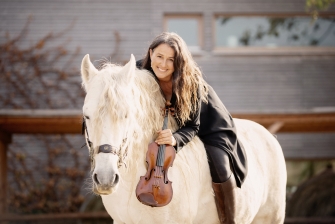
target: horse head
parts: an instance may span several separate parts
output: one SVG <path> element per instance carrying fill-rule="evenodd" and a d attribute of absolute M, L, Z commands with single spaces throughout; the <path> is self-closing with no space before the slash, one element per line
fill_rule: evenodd
<path fill-rule="evenodd" d="M 86 93 L 83 110 L 85 132 L 87 143 L 89 149 L 92 162 L 92 170 L 93 192 L 105 195 L 113 193 L 117 188 L 121 179 L 120 172 L 121 166 L 126 168 L 126 164 L 137 163 L 138 159 L 132 148 L 136 145 L 145 143 L 147 145 L 154 135 L 154 130 L 159 129 L 154 120 L 160 120 L 160 110 L 150 110 L 149 114 L 144 111 L 149 108 L 159 108 L 159 105 L 164 105 L 164 101 L 160 93 L 159 87 L 155 80 L 149 72 L 136 69 L 136 63 L 133 54 L 128 62 L 124 67 L 110 64 L 106 64 L 99 70 L 94 67 L 88 55 L 83 58 L 81 67 L 82 83 Z M 148 128 L 148 130 L 153 130 L 144 132 L 142 128 Z M 137 155 L 143 154 L 137 151 Z"/>

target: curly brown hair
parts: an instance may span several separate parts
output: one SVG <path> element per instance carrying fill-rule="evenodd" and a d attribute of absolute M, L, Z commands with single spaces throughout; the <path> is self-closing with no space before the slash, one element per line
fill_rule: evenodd
<path fill-rule="evenodd" d="M 163 32 L 154 39 L 149 47 L 149 48 L 142 63 L 142 68 L 149 70 L 151 70 L 151 66 L 150 49 L 153 50 L 157 47 L 162 44 L 167 44 L 173 49 L 175 53 L 173 65 L 174 65 L 174 71 L 172 75 L 172 81 L 173 91 L 176 95 L 177 100 L 176 104 L 177 116 L 183 126 L 187 120 L 189 120 L 191 115 L 193 111 L 197 110 L 201 102 L 202 101 L 207 102 L 207 98 L 208 90 L 207 84 L 203 78 L 202 73 L 200 69 L 194 60 L 184 41 L 178 34 L 171 32 Z"/>

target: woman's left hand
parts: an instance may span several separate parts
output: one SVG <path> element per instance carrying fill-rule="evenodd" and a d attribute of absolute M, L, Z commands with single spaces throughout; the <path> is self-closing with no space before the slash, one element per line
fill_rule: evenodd
<path fill-rule="evenodd" d="M 166 129 L 158 131 L 158 136 L 155 141 L 156 143 L 160 145 L 167 144 L 173 146 L 177 145 L 176 144 L 176 141 L 172 134 L 172 131 L 169 129 Z"/>

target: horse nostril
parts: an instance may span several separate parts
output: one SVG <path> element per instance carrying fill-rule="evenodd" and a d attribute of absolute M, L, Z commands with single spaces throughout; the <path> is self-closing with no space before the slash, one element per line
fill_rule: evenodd
<path fill-rule="evenodd" d="M 93 176 L 93 179 L 96 184 L 100 184 L 99 180 L 98 179 L 96 172 Z"/>
<path fill-rule="evenodd" d="M 119 179 L 119 175 L 117 174 L 115 174 L 114 182 L 113 185 L 116 185 L 118 183 Z"/>

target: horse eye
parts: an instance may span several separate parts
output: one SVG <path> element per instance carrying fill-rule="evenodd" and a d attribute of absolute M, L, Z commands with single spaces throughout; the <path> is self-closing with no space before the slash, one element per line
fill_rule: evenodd
<path fill-rule="evenodd" d="M 90 119 L 89 116 L 84 116 L 85 118 L 89 120 Z"/>

